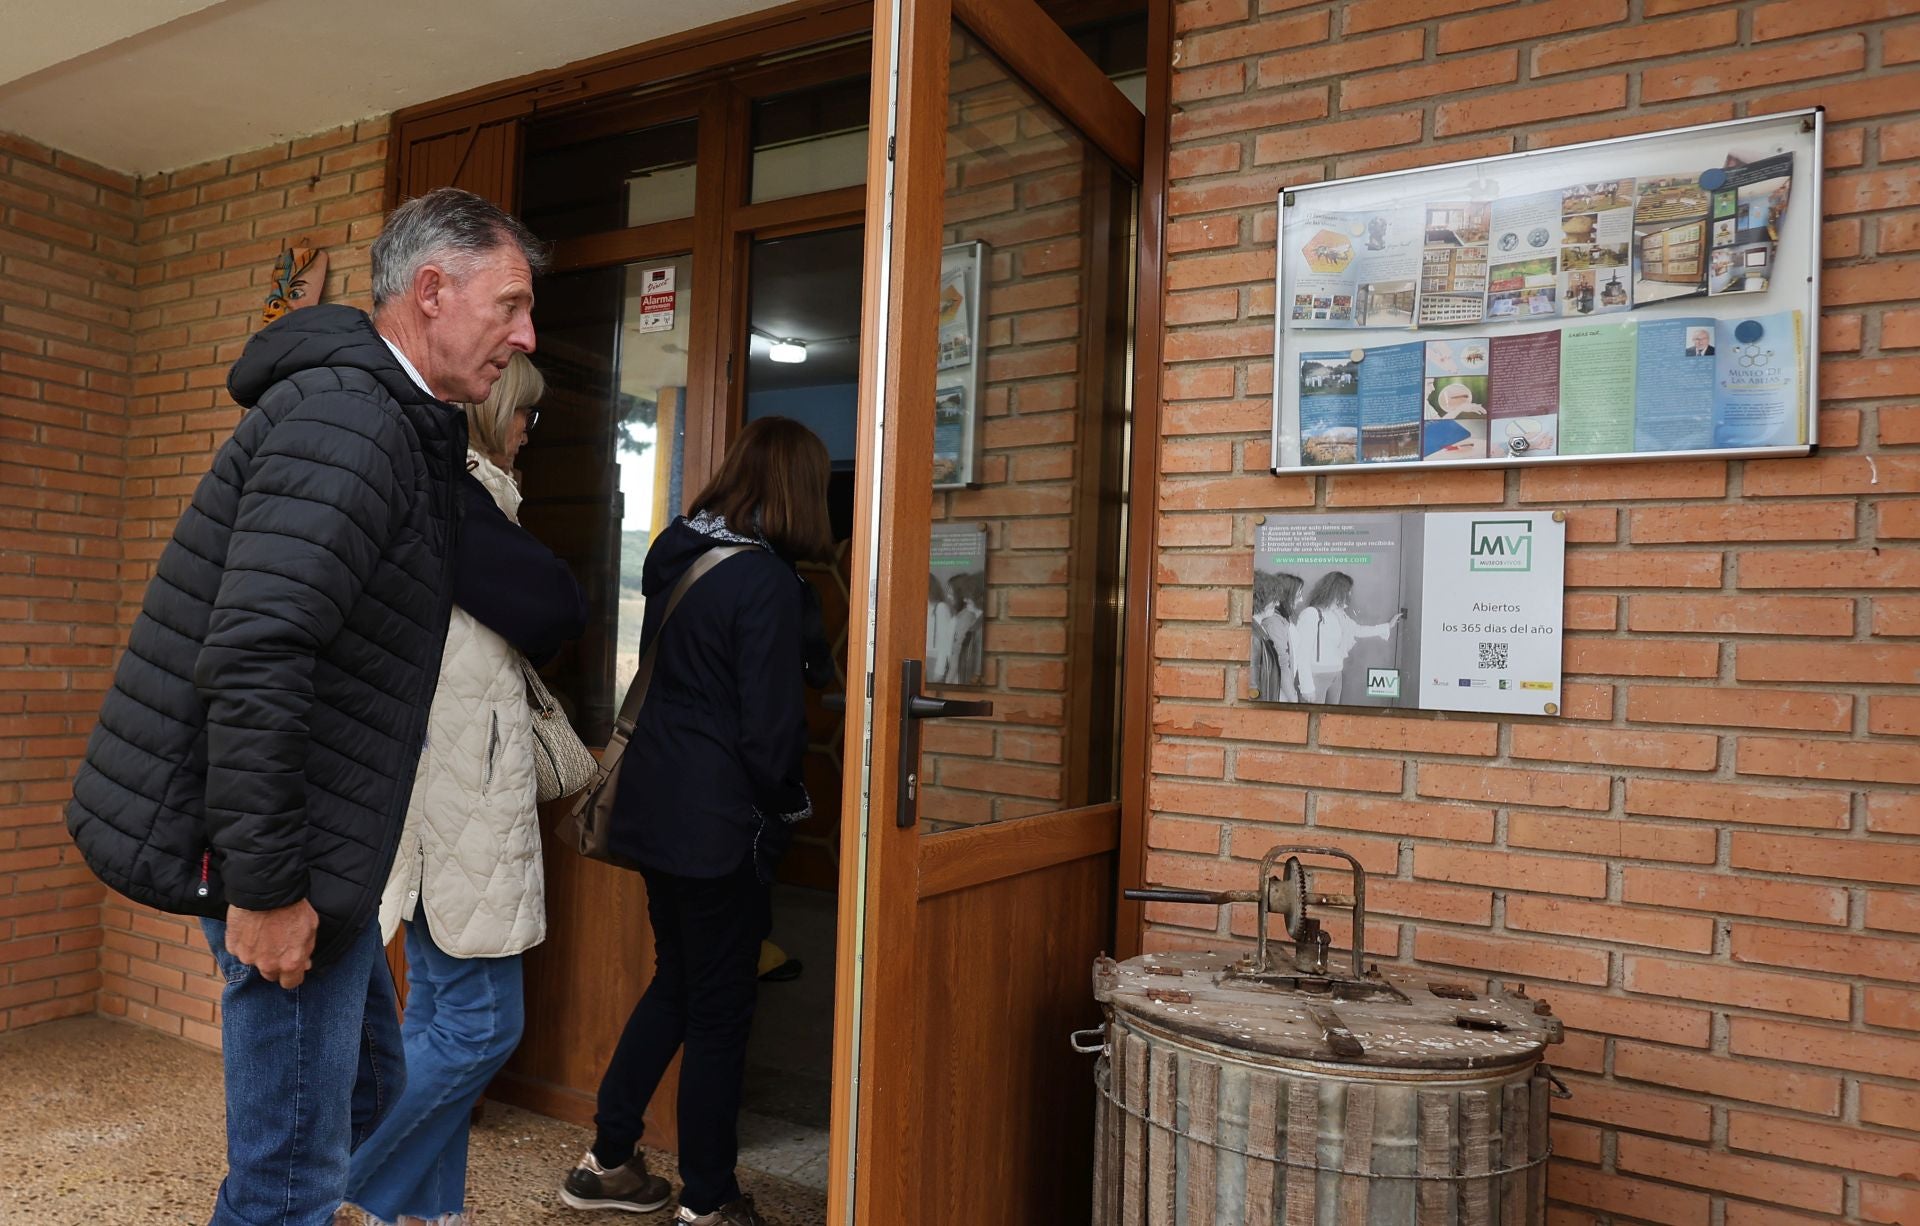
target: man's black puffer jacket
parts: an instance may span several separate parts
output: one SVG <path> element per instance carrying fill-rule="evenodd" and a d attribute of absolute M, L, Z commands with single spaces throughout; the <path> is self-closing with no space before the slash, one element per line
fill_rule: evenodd
<path fill-rule="evenodd" d="M 332 960 L 374 914 L 401 829 L 443 649 L 451 600 L 450 558 L 466 444 L 464 418 L 414 384 L 362 311 L 319 305 L 290 313 L 252 338 L 230 375 L 229 391 L 248 411 L 200 484 L 159 561 L 75 783 L 67 826 L 88 864 L 112 889 L 166 911 L 222 918 L 229 903 L 262 911 L 308 898 L 320 917 L 315 965 Z"/>

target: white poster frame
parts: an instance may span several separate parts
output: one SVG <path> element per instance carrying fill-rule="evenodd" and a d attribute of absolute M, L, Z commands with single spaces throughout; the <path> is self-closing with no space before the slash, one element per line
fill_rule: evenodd
<path fill-rule="evenodd" d="M 1276 248 L 1274 350 L 1270 467 L 1275 475 L 1510 467 L 1558 464 L 1805 456 L 1817 450 L 1824 119 L 1822 107 L 1811 108 L 1284 188 L 1278 194 L 1279 240 Z M 1490 446 L 1485 457 L 1361 461 L 1308 464 L 1301 457 L 1300 354 L 1311 351 L 1353 351 L 1408 342 L 1529 334 L 1542 327 L 1482 321 L 1467 327 L 1305 328 L 1289 327 L 1289 217 L 1297 230 L 1314 213 L 1367 211 L 1370 194 L 1395 200 L 1465 198 L 1494 199 L 1497 193 L 1483 190 L 1504 173 L 1529 183 L 1550 178 L 1576 184 L 1658 173 L 1653 169 L 1620 168 L 1626 149 L 1642 154 L 1662 141 L 1682 149 L 1748 147 L 1772 138 L 1794 154 L 1791 189 L 1777 244 L 1777 260 L 1766 292 L 1719 297 L 1680 297 L 1621 312 L 1618 322 L 1670 319 L 1715 303 L 1737 303 L 1756 313 L 1799 312 L 1800 444 L 1517 456 Z M 1553 325 L 1562 328 L 1574 322 L 1555 315 Z"/>

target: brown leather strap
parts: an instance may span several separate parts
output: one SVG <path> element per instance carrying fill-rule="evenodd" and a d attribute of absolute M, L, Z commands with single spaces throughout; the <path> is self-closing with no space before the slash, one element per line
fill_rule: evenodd
<path fill-rule="evenodd" d="M 617 717 L 617 725 L 622 732 L 630 736 L 649 687 L 658 645 L 668 621 L 692 585 L 719 564 L 729 558 L 759 548 L 753 545 L 735 545 L 708 550 L 688 568 L 671 592 L 660 622 L 652 640 L 640 658 L 635 677 L 630 686 Z"/>

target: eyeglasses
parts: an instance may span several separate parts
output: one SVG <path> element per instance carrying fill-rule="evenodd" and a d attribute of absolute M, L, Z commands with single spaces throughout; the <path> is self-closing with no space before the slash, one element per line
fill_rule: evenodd
<path fill-rule="evenodd" d="M 527 428 L 530 430 L 536 426 L 540 419 L 540 410 L 536 407 L 526 409 L 527 417 Z"/>

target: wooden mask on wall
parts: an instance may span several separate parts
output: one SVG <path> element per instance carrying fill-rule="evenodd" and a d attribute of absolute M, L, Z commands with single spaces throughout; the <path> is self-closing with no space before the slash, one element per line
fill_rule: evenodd
<path fill-rule="evenodd" d="M 272 323 L 289 311 L 319 302 L 323 293 L 329 258 L 324 250 L 305 247 L 292 247 L 283 250 L 276 259 L 272 283 L 262 313 L 262 326 Z"/>

